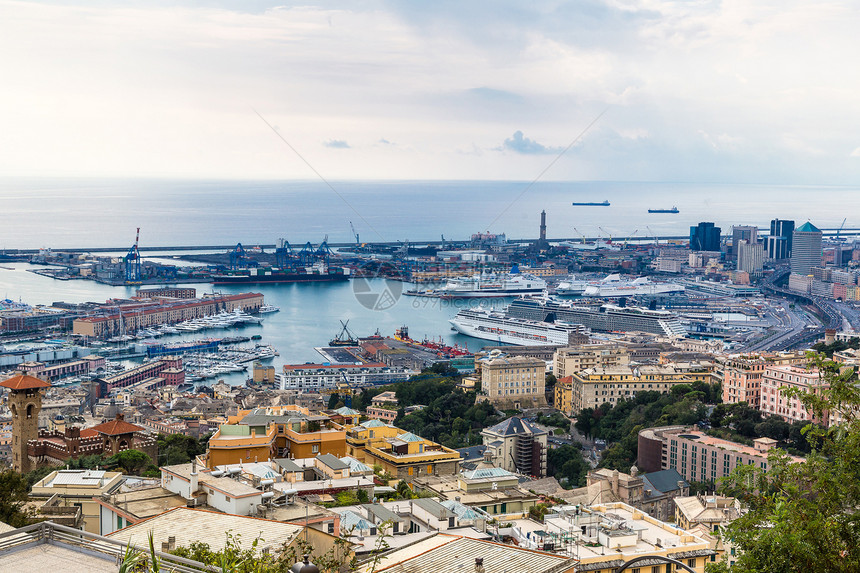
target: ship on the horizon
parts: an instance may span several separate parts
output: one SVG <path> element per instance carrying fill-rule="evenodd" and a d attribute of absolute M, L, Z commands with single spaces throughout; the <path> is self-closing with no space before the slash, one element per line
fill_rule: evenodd
<path fill-rule="evenodd" d="M 664 213 L 675 214 L 679 213 L 678 207 L 674 206 L 670 209 L 648 209 L 649 214 L 650 213 Z"/>
<path fill-rule="evenodd" d="M 602 201 L 604 202 L 573 202 L 572 205 L 575 206 L 610 206 L 610 202 L 607 200 Z"/>

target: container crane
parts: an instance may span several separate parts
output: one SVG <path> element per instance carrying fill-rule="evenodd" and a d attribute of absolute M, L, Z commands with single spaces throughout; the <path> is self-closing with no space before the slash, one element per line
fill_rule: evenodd
<path fill-rule="evenodd" d="M 597 228 L 608 236 L 608 242 L 610 245 L 612 241 L 612 237 L 611 233 L 601 227 L 599 227 Z"/>
<path fill-rule="evenodd" d="M 626 249 L 628 242 L 631 239 L 638 233 L 638 229 L 637 229 L 633 231 L 633 232 L 630 236 L 626 238 L 623 244 L 623 247 Z"/>
<path fill-rule="evenodd" d="M 126 283 L 133 284 L 139 284 L 141 281 L 141 258 L 138 247 L 139 243 L 139 234 L 140 228 L 137 228 L 135 242 L 124 259 L 125 267 L 125 275 Z"/>
<path fill-rule="evenodd" d="M 586 239 L 584 235 L 575 227 L 573 227 L 573 230 L 578 234 L 579 234 L 582 240 L 582 241 L 583 246 L 586 242 Z"/>
<path fill-rule="evenodd" d="M 355 237 L 356 247 L 360 247 L 359 233 L 357 233 L 353 224 L 352 221 L 349 221 L 350 226 L 352 233 Z"/>
<path fill-rule="evenodd" d="M 655 240 L 655 244 L 659 246 L 659 240 L 656 234 L 650 228 L 650 226 L 646 226 L 646 229 L 653 235 Z"/>

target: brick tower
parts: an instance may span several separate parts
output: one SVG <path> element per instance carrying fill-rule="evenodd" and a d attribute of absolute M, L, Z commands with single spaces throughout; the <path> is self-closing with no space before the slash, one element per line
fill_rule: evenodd
<path fill-rule="evenodd" d="M 23 474 L 30 470 L 30 461 L 28 455 L 28 441 L 38 438 L 38 417 L 41 407 L 41 389 L 51 387 L 49 383 L 35 377 L 26 375 L 17 375 L 0 382 L 0 386 L 7 388 L 9 392 L 8 405 L 12 414 L 12 447 L 13 467 L 15 471 Z"/>

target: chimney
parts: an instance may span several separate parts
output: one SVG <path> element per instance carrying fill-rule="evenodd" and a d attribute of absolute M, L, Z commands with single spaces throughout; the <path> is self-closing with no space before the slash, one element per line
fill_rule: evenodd
<path fill-rule="evenodd" d="M 192 469 L 190 477 L 190 493 L 189 498 L 193 499 L 198 489 L 198 477 L 196 457 L 192 461 Z"/>
<path fill-rule="evenodd" d="M 475 558 L 475 573 L 484 573 L 483 560 L 483 558 L 479 557 Z"/>

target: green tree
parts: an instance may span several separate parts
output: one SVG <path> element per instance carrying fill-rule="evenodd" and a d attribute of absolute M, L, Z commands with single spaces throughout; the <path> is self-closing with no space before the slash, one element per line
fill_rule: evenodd
<path fill-rule="evenodd" d="M 117 464 L 126 474 L 133 475 L 139 475 L 142 470 L 151 464 L 151 460 L 148 455 L 141 451 L 133 449 L 129 449 L 118 453 L 107 460 L 108 464 Z"/>
<path fill-rule="evenodd" d="M 339 393 L 336 392 L 331 394 L 328 403 L 328 408 L 329 410 L 333 410 L 338 406 L 336 406 L 339 401 L 340 401 L 340 397 Z"/>
<path fill-rule="evenodd" d="M 0 521 L 16 528 L 29 524 L 29 517 L 24 508 L 24 504 L 27 500 L 29 485 L 25 477 L 11 470 L 7 470 L 0 473 Z"/>
<path fill-rule="evenodd" d="M 844 422 L 825 428 L 809 423 L 802 429 L 812 448 L 805 461 L 797 463 L 779 450 L 771 450 L 767 470 L 752 465 L 740 467 L 722 483 L 722 492 L 739 497 L 749 508 L 749 512 L 736 520 L 727 528 L 726 535 L 740 551 L 734 570 L 785 573 L 817 571 L 844 572 L 860 571 L 860 458 L 860 389 L 855 371 L 849 368 L 841 372 L 838 365 L 815 355 L 813 362 L 829 387 L 815 394 L 790 390 L 785 394 L 797 396 L 816 419 L 825 419 L 830 414 L 840 415 Z M 712 571 L 728 571 L 724 563 L 713 566 Z"/>

